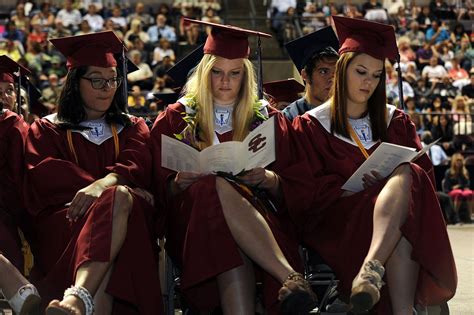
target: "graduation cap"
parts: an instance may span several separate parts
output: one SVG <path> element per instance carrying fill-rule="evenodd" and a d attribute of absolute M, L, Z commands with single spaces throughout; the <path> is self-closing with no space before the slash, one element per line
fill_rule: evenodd
<path fill-rule="evenodd" d="M 0 82 L 17 83 L 17 112 L 20 113 L 21 111 L 21 91 L 22 81 L 25 80 L 27 75 L 31 74 L 30 70 L 14 61 L 7 56 L 3 54 L 0 58 Z"/>
<path fill-rule="evenodd" d="M 177 92 L 170 92 L 168 93 L 154 93 L 153 96 L 158 99 L 159 103 L 164 105 L 165 106 L 176 103 L 178 99 L 180 94 Z"/>
<path fill-rule="evenodd" d="M 212 27 L 211 31 L 206 40 L 203 50 L 205 54 L 210 54 L 226 58 L 227 59 L 248 58 L 250 54 L 250 51 L 248 39 L 249 36 L 258 36 L 258 41 L 257 55 L 258 63 L 258 76 L 259 98 L 263 98 L 262 76 L 261 53 L 261 38 L 271 38 L 272 36 L 266 33 L 245 29 L 239 27 L 208 22 L 184 18 L 184 23 L 194 23 Z"/>
<path fill-rule="evenodd" d="M 124 46 L 121 40 L 111 31 L 110 31 L 96 33 L 52 39 L 50 41 L 56 48 L 60 52 L 66 57 L 68 70 L 74 68 L 81 66 L 114 67 L 118 65 L 114 55 L 122 53 Z"/>
<path fill-rule="evenodd" d="M 300 83 L 294 78 L 290 78 L 286 80 L 281 80 L 268 82 L 263 84 L 264 91 L 272 97 L 278 102 L 287 102 L 291 103 L 300 98 L 299 93 L 305 92 L 305 86 Z"/>
<path fill-rule="evenodd" d="M 40 117 L 42 117 L 48 114 L 49 114 L 49 109 L 41 102 L 39 100 L 42 96 L 41 92 L 36 86 L 32 84 L 30 80 L 24 80 L 22 84 L 23 89 L 27 92 L 29 99 L 29 104 L 28 102 L 29 107 L 28 109 L 30 113 L 32 113 Z"/>
<path fill-rule="evenodd" d="M 204 49 L 204 44 L 202 44 L 199 46 L 190 53 L 183 58 L 167 71 L 167 73 L 174 81 L 176 85 L 181 87 L 185 85 L 189 75 L 190 71 L 195 68 L 202 58 L 204 54 L 203 47 Z"/>
<path fill-rule="evenodd" d="M 338 16 L 332 16 L 340 45 L 339 53 L 342 54 L 346 52 L 358 52 L 365 53 L 384 62 L 385 58 L 399 63 L 400 59 L 396 40 L 394 27 L 390 25 L 374 22 L 360 19 L 356 19 Z M 398 74 L 399 78 L 398 82 L 400 107 L 404 109 L 402 82 L 402 78 L 400 66 L 398 66 Z"/>
<path fill-rule="evenodd" d="M 289 42 L 284 45 L 290 57 L 300 73 L 310 60 L 318 53 L 328 48 L 334 50 L 335 55 L 339 49 L 339 42 L 332 28 L 329 26 Z"/>

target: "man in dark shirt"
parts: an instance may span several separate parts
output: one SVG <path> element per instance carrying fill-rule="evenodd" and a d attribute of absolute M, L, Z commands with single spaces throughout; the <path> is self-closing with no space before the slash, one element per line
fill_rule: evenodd
<path fill-rule="evenodd" d="M 290 56 L 301 75 L 305 83 L 305 94 L 302 98 L 288 105 L 282 112 L 291 122 L 296 116 L 304 114 L 307 111 L 325 102 L 328 98 L 334 77 L 335 65 L 338 59 L 338 55 L 339 43 L 331 27 L 327 27 L 285 44 L 285 46 Z"/>
<path fill-rule="evenodd" d="M 470 98 L 474 98 L 474 71 L 471 71 L 470 74 L 470 84 L 467 85 L 462 88 L 462 94 L 463 96 L 467 96 Z"/>

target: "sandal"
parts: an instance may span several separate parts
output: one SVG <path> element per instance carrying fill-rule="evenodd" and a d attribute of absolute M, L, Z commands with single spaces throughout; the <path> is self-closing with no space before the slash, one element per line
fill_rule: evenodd
<path fill-rule="evenodd" d="M 40 305 L 41 301 L 41 298 L 35 286 L 31 284 L 26 284 L 18 289 L 16 293 L 12 298 L 7 301 L 15 314 L 21 315 L 25 315 L 29 314 L 33 312 L 39 312 Z"/>
<path fill-rule="evenodd" d="M 350 300 L 352 308 L 351 311 L 357 313 L 368 311 L 380 300 L 380 290 L 384 283 L 382 280 L 385 270 L 382 264 L 377 260 L 372 260 L 365 263 L 361 271 L 353 281 Z"/>
<path fill-rule="evenodd" d="M 94 315 L 94 301 L 92 296 L 86 288 L 79 286 L 73 286 L 65 290 L 63 300 L 68 296 L 72 295 L 78 298 L 83 302 L 85 309 L 85 315 Z M 69 307 L 60 305 L 58 300 L 53 300 L 46 309 L 46 315 L 68 315 L 76 313 L 77 309 L 73 307 Z"/>
<path fill-rule="evenodd" d="M 283 284 L 283 286 L 288 288 L 289 282 L 293 282 L 299 287 L 295 290 L 291 290 L 291 293 L 284 298 L 281 303 L 280 308 L 282 314 L 289 315 L 304 315 L 309 314 L 312 310 L 318 306 L 318 300 L 316 294 L 312 290 L 308 282 L 304 279 L 303 275 L 297 272 L 291 272 Z"/>

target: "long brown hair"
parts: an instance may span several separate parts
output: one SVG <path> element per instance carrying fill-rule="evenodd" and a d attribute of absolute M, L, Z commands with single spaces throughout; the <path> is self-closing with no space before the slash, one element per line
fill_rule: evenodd
<path fill-rule="evenodd" d="M 336 64 L 335 77 L 331 92 L 330 106 L 331 110 L 331 133 L 339 134 L 350 139 L 348 116 L 347 111 L 348 83 L 347 85 L 347 69 L 349 65 L 356 56 L 360 54 L 356 52 L 348 52 L 341 55 Z M 368 112 L 372 128 L 373 140 L 387 141 L 387 120 L 386 97 L 386 92 L 385 88 L 386 82 L 385 65 L 381 74 L 379 83 L 368 101 Z"/>

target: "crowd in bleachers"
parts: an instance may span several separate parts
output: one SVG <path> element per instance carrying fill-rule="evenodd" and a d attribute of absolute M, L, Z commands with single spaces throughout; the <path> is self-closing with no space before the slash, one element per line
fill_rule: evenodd
<path fill-rule="evenodd" d="M 162 2 L 147 8 L 141 1 L 131 4 L 124 1 L 111 4 L 100 1 L 81 1 L 67 0 L 62 3 L 63 7 L 56 7 L 49 0 L 41 2 L 19 2 L 8 18 L 0 22 L 0 55 L 5 55 L 34 71 L 32 81 L 42 92 L 42 102 L 53 112 L 59 96 L 59 90 L 66 76 L 65 60 L 48 41 L 49 39 L 109 30 L 113 30 L 118 37 L 124 41 L 128 49 L 128 57 L 138 66 L 139 70 L 127 76 L 132 91 L 129 100 L 131 113 L 155 117 L 158 109 L 153 93 L 171 92 L 176 87 L 166 74 L 167 70 L 172 67 L 177 59 L 178 52 L 186 51 L 186 47 L 203 41 L 207 30 L 183 23 L 182 17 L 187 17 L 220 23 L 221 19 L 218 15 L 222 8 L 219 0 L 174 1 L 172 7 Z"/>

